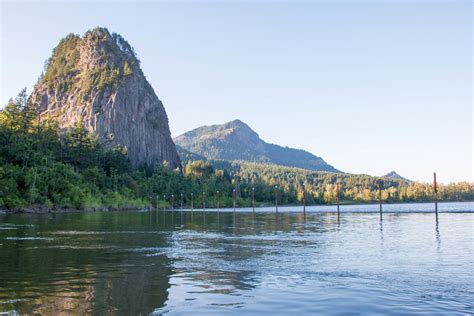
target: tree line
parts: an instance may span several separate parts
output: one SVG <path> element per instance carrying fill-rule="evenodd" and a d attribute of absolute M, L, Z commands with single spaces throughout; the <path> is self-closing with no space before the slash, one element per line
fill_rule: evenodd
<path fill-rule="evenodd" d="M 257 205 L 269 205 L 274 203 L 276 196 L 280 204 L 300 204 L 303 200 L 303 193 L 308 204 L 334 203 L 336 199 L 336 182 L 340 185 L 340 198 L 342 202 L 368 203 L 378 200 L 377 184 L 378 178 L 365 175 L 354 175 L 339 173 L 317 172 L 296 168 L 240 162 L 189 160 L 185 162 L 182 170 L 170 169 L 166 162 L 152 168 L 145 166 L 133 171 L 127 158 L 127 148 L 117 147 L 113 149 L 106 148 L 78 122 L 74 127 L 64 131 L 60 130 L 54 119 L 40 119 L 38 108 L 29 102 L 26 90 L 22 90 L 16 98 L 11 100 L 0 112 L 0 208 L 18 208 L 35 206 L 65 208 L 84 208 L 109 207 L 119 208 L 152 206 L 159 207 L 169 207 L 173 199 L 175 207 L 191 205 L 191 193 L 195 207 L 202 206 L 204 199 L 207 207 L 215 207 L 218 190 L 222 207 L 232 207 L 234 193 L 237 206 L 250 206 L 253 194 Z M 428 201 L 433 199 L 433 189 L 430 184 L 416 183 L 395 179 L 383 178 L 382 199 L 386 202 Z M 474 184 L 463 182 L 439 186 L 438 200 L 443 201 L 455 201 L 474 200 Z"/>

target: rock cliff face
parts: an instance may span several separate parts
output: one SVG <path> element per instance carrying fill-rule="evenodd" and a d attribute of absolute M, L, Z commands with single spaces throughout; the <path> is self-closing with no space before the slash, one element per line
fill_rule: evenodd
<path fill-rule="evenodd" d="M 118 34 L 110 34 L 106 28 L 96 28 L 83 36 L 69 35 L 60 42 L 45 66 L 45 72 L 35 87 L 31 97 L 32 103 L 37 104 L 42 119 L 53 118 L 57 120 L 61 129 L 65 130 L 80 122 L 89 132 L 95 135 L 110 149 L 118 146 L 127 147 L 130 161 L 133 167 L 144 165 L 152 167 L 157 163 L 167 162 L 173 168 L 180 167 L 180 161 L 170 133 L 167 115 L 162 103 L 144 76 L 133 48 Z"/>

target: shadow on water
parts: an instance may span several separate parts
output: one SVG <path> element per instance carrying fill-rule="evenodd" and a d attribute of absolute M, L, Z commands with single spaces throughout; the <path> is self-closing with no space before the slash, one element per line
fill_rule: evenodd
<path fill-rule="evenodd" d="M 164 304 L 168 297 L 169 279 L 172 272 L 170 260 L 166 254 L 152 257 L 143 256 L 142 249 L 150 244 L 146 239 L 153 235 L 154 243 L 164 247 L 169 243 L 165 235 L 154 233 L 150 230 L 132 231 L 131 226 L 149 227 L 156 219 L 156 214 L 136 213 L 75 213 L 73 214 L 56 214 L 40 216 L 21 216 L 9 221 L 16 229 L 9 234 L 10 239 L 1 241 L 2 261 L 0 265 L 0 302 L 0 310 L 15 310 L 22 314 L 40 314 L 55 315 L 65 313 L 78 315 L 89 314 L 103 315 L 117 313 L 135 315 L 148 313 L 158 305 Z M 23 240 L 24 236 L 39 236 L 44 239 Z M 20 226 L 27 222 L 29 226 Z M 3 217 L 2 224 L 7 221 Z"/>
<path fill-rule="evenodd" d="M 384 241 L 383 228 L 383 221 L 381 218 L 379 222 L 380 224 L 380 229 L 379 227 L 380 233 L 380 237 L 381 247 L 383 248 Z"/>
<path fill-rule="evenodd" d="M 441 239 L 439 227 L 439 222 L 438 213 L 436 213 L 435 220 L 435 233 L 437 245 L 437 250 L 438 254 L 440 253 L 441 243 Z"/>

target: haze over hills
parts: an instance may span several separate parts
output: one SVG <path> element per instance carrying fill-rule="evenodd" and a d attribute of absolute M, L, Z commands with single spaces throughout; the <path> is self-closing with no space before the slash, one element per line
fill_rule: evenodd
<path fill-rule="evenodd" d="M 97 137 L 107 148 L 126 147 L 128 151 L 128 157 L 133 167 L 144 165 L 152 166 L 167 161 L 172 168 L 180 167 L 180 161 L 170 133 L 167 115 L 162 103 L 144 76 L 134 50 L 127 41 L 118 34 L 109 32 L 106 28 L 95 28 L 82 36 L 71 34 L 60 41 L 46 65 L 44 73 L 35 87 L 30 99 L 37 109 L 42 120 L 52 118 L 57 120 L 60 129 L 64 130 L 74 127 L 78 124 Z"/>
<path fill-rule="evenodd" d="M 267 143 L 260 138 L 258 134 L 254 131 L 246 124 L 238 119 L 221 125 L 202 126 L 174 138 L 175 144 L 186 150 L 209 159 L 219 159 L 231 161 L 237 160 L 261 163 L 265 163 L 300 168 L 317 171 L 340 172 L 334 167 L 328 164 L 321 158 L 301 149 L 296 149 Z"/>

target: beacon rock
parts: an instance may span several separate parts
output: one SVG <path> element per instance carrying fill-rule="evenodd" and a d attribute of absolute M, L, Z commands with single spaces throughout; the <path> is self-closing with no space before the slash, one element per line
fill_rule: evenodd
<path fill-rule="evenodd" d="M 170 133 L 167 115 L 163 105 L 146 79 L 141 69 L 140 64 L 132 47 L 118 34 L 110 34 L 106 28 L 97 28 L 88 32 L 82 37 L 72 34 L 63 39 L 53 51 L 53 55 L 46 63 L 44 73 L 35 87 L 30 100 L 37 105 L 42 119 L 55 118 L 63 131 L 80 124 L 99 139 L 107 148 L 126 147 L 129 159 L 134 168 L 144 165 L 150 167 L 167 162 L 171 168 L 181 167 L 180 161 Z"/>

